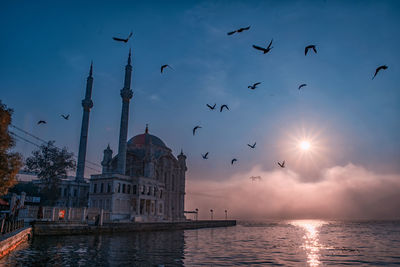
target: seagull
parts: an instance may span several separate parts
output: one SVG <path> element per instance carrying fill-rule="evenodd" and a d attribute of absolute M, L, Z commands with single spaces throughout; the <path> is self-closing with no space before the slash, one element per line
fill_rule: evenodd
<path fill-rule="evenodd" d="M 280 162 L 277 163 L 281 168 L 285 168 L 285 162 L 284 160 L 281 164 Z"/>
<path fill-rule="evenodd" d="M 267 48 L 264 48 L 259 46 L 253 45 L 253 49 L 254 48 L 258 50 L 263 51 L 264 54 L 268 53 L 273 47 L 271 47 L 273 40 L 274 39 L 272 39 Z"/>
<path fill-rule="evenodd" d="M 257 85 L 261 84 L 261 82 L 256 82 L 258 83 L 254 83 L 253 85 L 248 86 L 248 88 L 253 90 L 257 88 Z"/>
<path fill-rule="evenodd" d="M 224 106 L 223 104 L 220 108 L 220 112 L 222 112 L 224 107 L 228 110 L 229 110 L 228 106 L 224 104 Z"/>
<path fill-rule="evenodd" d="M 122 38 L 114 37 L 112 38 L 116 41 L 118 41 L 122 42 L 127 43 L 132 35 L 132 32 L 131 32 L 128 37 L 128 38 L 124 39 Z"/>
<path fill-rule="evenodd" d="M 63 119 L 64 118 L 66 120 L 68 120 L 70 115 L 69 114 L 67 115 L 61 115 Z"/>
<path fill-rule="evenodd" d="M 246 30 L 249 30 L 250 28 L 250 26 L 247 27 L 238 29 L 239 30 L 235 30 L 227 33 L 227 35 L 231 35 L 237 32 L 238 33 L 240 33 Z"/>
<path fill-rule="evenodd" d="M 216 106 L 216 103 L 212 106 L 208 104 L 205 105 L 211 110 L 214 110 Z"/>
<path fill-rule="evenodd" d="M 203 155 L 202 153 L 202 158 L 204 159 L 208 159 L 208 156 L 209 152 L 208 152 Z"/>
<path fill-rule="evenodd" d="M 305 47 L 305 54 L 306 56 L 309 49 L 313 49 L 314 52 L 317 53 L 316 46 L 314 45 L 309 45 Z"/>
<path fill-rule="evenodd" d="M 37 122 L 38 126 L 40 124 L 46 124 L 47 122 L 43 120 L 41 120 Z"/>
<path fill-rule="evenodd" d="M 196 130 L 203 127 L 200 126 L 197 126 L 193 128 L 193 135 L 195 135 Z"/>
<path fill-rule="evenodd" d="M 168 67 L 172 69 L 174 69 L 172 67 L 167 64 L 163 65 L 161 67 L 161 73 L 163 73 L 163 70 L 167 67 Z"/>
<path fill-rule="evenodd" d="M 260 182 L 261 178 L 260 176 L 252 176 L 248 178 L 251 179 L 254 183 L 255 180 L 259 180 Z"/>
<path fill-rule="evenodd" d="M 379 66 L 376 70 L 374 75 L 372 79 L 373 80 L 380 70 L 383 70 L 381 69 L 385 70 L 389 67 L 385 65 L 381 65 L 383 66 Z"/>
<path fill-rule="evenodd" d="M 299 91 L 302 87 L 307 86 L 307 84 L 301 84 L 298 88 Z"/>
<path fill-rule="evenodd" d="M 233 165 L 236 160 L 237 162 L 237 159 L 235 158 L 231 160 L 231 165 Z"/>
<path fill-rule="evenodd" d="M 250 148 L 254 149 L 256 145 L 256 141 L 253 145 L 247 144 Z"/>

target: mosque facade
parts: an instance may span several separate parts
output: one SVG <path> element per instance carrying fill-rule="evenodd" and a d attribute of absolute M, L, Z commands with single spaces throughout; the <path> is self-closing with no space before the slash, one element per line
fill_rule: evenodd
<path fill-rule="evenodd" d="M 184 211 L 185 183 L 187 167 L 186 162 L 186 157 L 182 152 L 175 157 L 172 152 L 161 139 L 154 135 L 150 134 L 147 125 L 144 132 L 127 140 L 130 101 L 134 95 L 130 87 L 132 71 L 131 60 L 131 53 L 129 52 L 128 62 L 125 68 L 125 77 L 124 86 L 120 93 L 122 100 L 122 107 L 118 151 L 115 155 L 109 146 L 104 150 L 101 174 L 92 175 L 89 181 L 88 196 L 88 206 L 101 209 L 109 215 L 111 220 L 130 221 L 178 221 L 185 220 Z M 88 79 L 85 99 L 81 102 L 84 110 L 81 133 L 76 180 L 77 183 L 84 183 L 83 174 L 84 173 L 90 109 L 93 105 L 91 100 L 92 80 L 92 66 Z"/>

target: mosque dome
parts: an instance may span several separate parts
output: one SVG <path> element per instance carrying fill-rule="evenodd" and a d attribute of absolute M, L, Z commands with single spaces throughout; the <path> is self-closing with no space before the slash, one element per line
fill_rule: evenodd
<path fill-rule="evenodd" d="M 159 138 L 156 136 L 152 135 L 148 133 L 148 128 L 146 125 L 146 129 L 145 133 L 137 135 L 132 138 L 127 142 L 128 146 L 134 146 L 139 145 L 137 146 L 145 145 L 146 143 L 146 139 L 149 138 L 148 142 L 151 140 L 152 145 L 155 145 L 161 147 L 167 148 L 167 147 L 163 141 Z"/>

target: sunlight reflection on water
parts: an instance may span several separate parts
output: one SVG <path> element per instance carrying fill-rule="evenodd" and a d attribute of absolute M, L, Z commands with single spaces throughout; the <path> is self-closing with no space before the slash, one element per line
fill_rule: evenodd
<path fill-rule="evenodd" d="M 323 225 L 327 223 L 327 222 L 319 220 L 297 220 L 295 221 L 291 221 L 290 224 L 297 227 L 304 229 L 305 233 L 303 237 L 304 241 L 301 247 L 306 251 L 307 255 L 307 263 L 311 266 L 321 266 L 320 257 L 320 251 L 323 247 L 319 242 L 319 233 L 318 229 Z"/>

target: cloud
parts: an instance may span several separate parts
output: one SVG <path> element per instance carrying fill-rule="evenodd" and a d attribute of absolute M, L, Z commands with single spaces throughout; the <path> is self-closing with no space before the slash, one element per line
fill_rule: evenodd
<path fill-rule="evenodd" d="M 240 219 L 331 219 L 400 219 L 400 174 L 386 175 L 378 174 L 350 163 L 345 166 L 337 166 L 326 169 L 321 174 L 321 179 L 314 182 L 305 182 L 299 174 L 287 169 L 278 170 L 270 172 L 262 171 L 260 166 L 254 167 L 250 172 L 236 175 L 226 180 L 220 182 L 206 181 L 187 181 L 187 197 L 186 206 L 188 210 L 200 209 L 199 218 L 209 218 L 209 210 L 214 209 L 214 218 L 223 218 L 225 208 L 231 218 Z M 252 176 L 261 176 L 262 180 L 253 182 L 248 178 Z"/>

